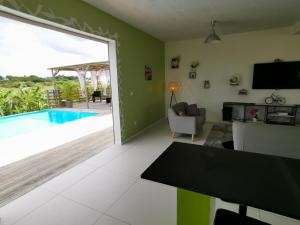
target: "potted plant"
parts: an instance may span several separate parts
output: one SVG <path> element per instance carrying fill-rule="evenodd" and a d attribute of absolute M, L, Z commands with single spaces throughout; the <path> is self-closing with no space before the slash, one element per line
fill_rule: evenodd
<path fill-rule="evenodd" d="M 76 98 L 78 90 L 78 85 L 76 83 L 68 81 L 63 83 L 60 88 L 62 91 L 62 98 L 63 106 L 67 108 L 72 108 L 73 106 L 73 102 Z"/>
<path fill-rule="evenodd" d="M 109 84 L 106 89 L 106 96 L 107 94 L 106 99 L 106 103 L 111 103 L 111 88 Z"/>
<path fill-rule="evenodd" d="M 250 110 L 250 114 L 252 115 L 252 120 L 253 122 L 257 122 L 258 118 L 258 109 L 257 108 L 253 108 Z"/>

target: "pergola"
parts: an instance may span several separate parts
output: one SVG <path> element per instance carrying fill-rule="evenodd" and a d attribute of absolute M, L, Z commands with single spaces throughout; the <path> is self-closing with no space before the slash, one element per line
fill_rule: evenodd
<path fill-rule="evenodd" d="M 80 64 L 73 65 L 63 66 L 49 68 L 47 69 L 51 70 L 53 81 L 53 86 L 55 90 L 56 88 L 55 76 L 61 71 L 72 71 L 77 72 L 78 77 L 80 85 L 81 92 L 83 96 L 84 96 L 86 100 L 87 108 L 89 108 L 89 104 L 88 103 L 89 101 L 87 92 L 86 81 L 86 76 L 87 72 L 91 72 L 91 78 L 92 82 L 94 85 L 94 90 L 96 86 L 97 88 L 97 77 L 100 76 L 100 72 L 103 71 L 109 71 L 109 63 L 108 61 L 105 61 L 101 62 L 96 62 Z"/>

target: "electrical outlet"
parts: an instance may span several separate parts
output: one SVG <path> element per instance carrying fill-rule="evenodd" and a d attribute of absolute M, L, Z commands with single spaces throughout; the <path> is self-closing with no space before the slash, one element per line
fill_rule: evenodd
<path fill-rule="evenodd" d="M 135 120 L 134 123 L 135 127 L 137 124 L 137 122 Z"/>
<path fill-rule="evenodd" d="M 130 95 L 133 96 L 134 94 L 133 90 L 132 92 L 131 90 Z"/>

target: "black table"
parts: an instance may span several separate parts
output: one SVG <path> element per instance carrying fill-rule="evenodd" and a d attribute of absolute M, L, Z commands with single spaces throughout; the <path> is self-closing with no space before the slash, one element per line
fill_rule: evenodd
<path fill-rule="evenodd" d="M 198 145 L 174 142 L 155 161 L 141 176 L 142 178 L 215 197 L 231 202 L 242 205 L 249 206 L 276 213 L 296 219 L 300 219 L 300 160 L 261 154 L 238 151 L 225 149 L 221 149 Z"/>

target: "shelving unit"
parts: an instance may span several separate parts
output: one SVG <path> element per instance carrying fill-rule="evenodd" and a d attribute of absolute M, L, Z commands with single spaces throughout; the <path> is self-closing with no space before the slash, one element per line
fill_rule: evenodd
<path fill-rule="evenodd" d="M 266 123 L 271 124 L 293 125 L 295 125 L 296 113 L 297 108 L 296 107 L 295 105 L 280 105 L 278 106 L 272 105 L 266 107 L 267 111 L 266 118 Z"/>
<path fill-rule="evenodd" d="M 253 117 L 250 112 L 253 109 L 257 109 L 258 119 L 257 117 L 257 122 L 263 122 L 265 121 L 266 109 L 265 105 L 260 104 L 256 104 L 252 103 L 254 104 L 247 104 L 245 107 L 245 111 L 246 111 L 244 119 L 245 122 L 252 122 L 252 119 Z"/>
<path fill-rule="evenodd" d="M 251 110 L 256 109 L 257 111 L 257 122 L 261 122 L 270 124 L 293 125 L 291 126 L 300 125 L 300 105 L 278 105 L 258 104 L 252 103 L 230 102 L 223 102 L 223 121 L 235 121 L 252 122 L 253 115 L 250 114 Z"/>

